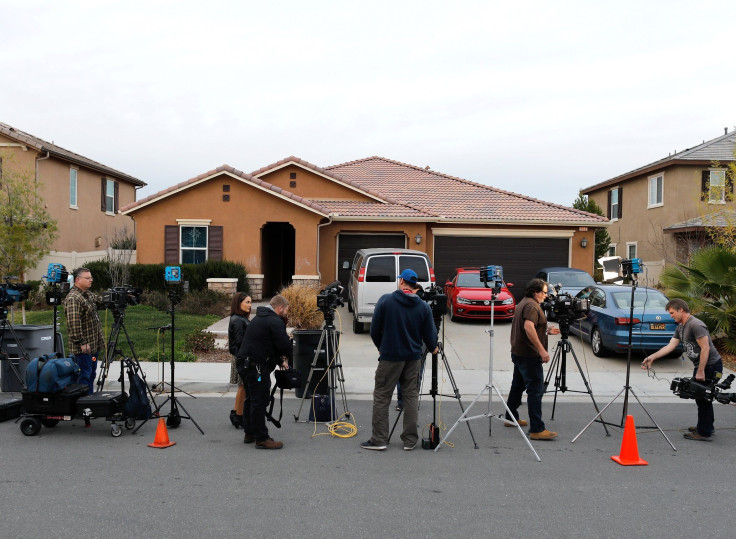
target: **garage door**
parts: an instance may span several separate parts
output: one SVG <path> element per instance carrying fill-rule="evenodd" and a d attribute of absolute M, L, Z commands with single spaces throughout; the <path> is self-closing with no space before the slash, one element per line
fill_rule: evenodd
<path fill-rule="evenodd" d="M 338 279 L 344 288 L 344 295 L 346 295 L 350 271 L 356 252 L 361 249 L 368 248 L 381 248 L 385 247 L 394 248 L 405 248 L 406 242 L 404 234 L 338 234 Z"/>
<path fill-rule="evenodd" d="M 550 238 L 486 237 L 468 236 L 435 236 L 434 265 L 437 282 L 442 285 L 452 276 L 455 268 L 466 266 L 476 266 L 499 265 L 503 267 L 505 281 L 515 284 L 510 289 L 518 302 L 523 296 L 524 288 L 529 280 L 534 277 L 539 269 L 548 266 L 568 266 L 569 256 L 569 239 Z"/>

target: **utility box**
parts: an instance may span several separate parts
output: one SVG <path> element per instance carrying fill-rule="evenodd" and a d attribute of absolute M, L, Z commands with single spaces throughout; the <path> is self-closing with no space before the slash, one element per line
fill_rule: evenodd
<path fill-rule="evenodd" d="M 9 356 L 7 360 L 0 361 L 0 392 L 20 392 L 24 386 L 25 372 L 30 359 L 54 352 L 54 334 L 52 325 L 14 325 L 11 330 L 9 326 L 3 327 L 0 331 L 0 351 Z M 17 367 L 22 379 L 18 379 L 9 362 Z M 21 347 L 27 352 L 27 357 L 23 357 Z M 57 335 L 57 342 L 60 342 L 60 335 Z M 63 352 L 63 345 L 59 350 Z"/>

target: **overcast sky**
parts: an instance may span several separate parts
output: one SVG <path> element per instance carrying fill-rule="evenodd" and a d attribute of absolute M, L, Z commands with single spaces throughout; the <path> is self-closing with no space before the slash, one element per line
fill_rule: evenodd
<path fill-rule="evenodd" d="M 293 154 L 321 167 L 377 155 L 568 206 L 582 189 L 722 134 L 736 125 L 736 4 L 733 0 L 686 2 L 676 0 L 599 2 L 351 1 L 85 1 L 0 0 L 0 77 L 0 120 L 149 183 L 139 198 L 224 164 L 249 172 Z"/>

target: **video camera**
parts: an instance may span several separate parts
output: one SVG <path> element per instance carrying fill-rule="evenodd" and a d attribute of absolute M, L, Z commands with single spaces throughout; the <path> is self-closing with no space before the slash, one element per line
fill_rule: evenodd
<path fill-rule="evenodd" d="M 102 293 L 102 299 L 108 309 L 115 310 L 120 310 L 124 309 L 129 305 L 136 305 L 140 303 L 140 297 L 142 293 L 142 289 L 133 287 L 126 284 L 119 287 L 113 287 Z"/>
<path fill-rule="evenodd" d="M 49 305 L 59 305 L 63 295 L 69 292 L 70 288 L 70 284 L 68 281 L 69 274 L 65 266 L 59 263 L 49 263 L 47 273 L 43 276 L 48 286 L 46 293 L 46 303 Z"/>
<path fill-rule="evenodd" d="M 698 381 L 694 378 L 673 378 L 670 388 L 673 393 L 683 399 L 699 399 L 719 402 L 723 404 L 736 403 L 736 393 L 726 393 L 723 391 L 731 388 L 731 384 L 736 376 L 732 373 L 724 381 L 719 381 L 721 377 L 721 373 L 717 373 L 715 380 Z"/>
<path fill-rule="evenodd" d="M 432 284 L 425 289 L 421 289 L 416 293 L 422 300 L 428 303 L 431 309 L 436 325 L 447 312 L 447 297 L 442 288 L 436 284 Z"/>
<path fill-rule="evenodd" d="M 339 281 L 334 281 L 321 290 L 317 297 L 317 307 L 325 316 L 327 318 L 333 310 L 339 306 L 344 305 L 341 295 L 344 289 Z"/>
<path fill-rule="evenodd" d="M 17 280 L 17 277 L 4 277 L 5 283 L 0 285 L 0 307 L 7 307 L 18 301 L 23 301 L 27 299 L 32 289 L 30 285 L 18 283 L 11 283 L 12 280 Z"/>
<path fill-rule="evenodd" d="M 590 304 L 588 299 L 583 299 L 574 297 L 568 293 L 560 292 L 561 286 L 559 284 L 552 286 L 556 293 L 549 293 L 541 305 L 548 317 L 556 320 L 559 324 L 561 333 L 565 336 L 569 333 L 569 327 L 572 322 L 584 318 L 590 310 Z"/>

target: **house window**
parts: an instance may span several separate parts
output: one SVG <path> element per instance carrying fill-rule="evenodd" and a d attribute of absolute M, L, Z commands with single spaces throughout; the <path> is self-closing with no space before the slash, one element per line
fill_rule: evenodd
<path fill-rule="evenodd" d="M 113 180 L 107 179 L 106 182 L 106 193 L 105 197 L 106 213 L 114 213 L 115 205 L 115 188 L 114 190 L 115 183 Z"/>
<path fill-rule="evenodd" d="M 70 185 L 69 200 L 69 204 L 71 208 L 77 208 L 77 169 L 70 168 Z"/>
<path fill-rule="evenodd" d="M 608 218 L 612 220 L 620 219 L 622 216 L 622 189 L 623 188 L 619 187 L 608 192 Z"/>
<path fill-rule="evenodd" d="M 627 257 L 628 259 L 632 259 L 637 258 L 637 244 L 638 243 L 634 242 L 632 243 L 628 243 L 626 244 L 627 248 Z"/>
<path fill-rule="evenodd" d="M 616 256 L 616 244 L 609 244 L 607 255 L 608 256 Z"/>
<path fill-rule="evenodd" d="M 708 202 L 712 204 L 717 203 L 725 203 L 726 199 L 726 175 L 725 170 L 709 170 L 708 193 Z"/>
<path fill-rule="evenodd" d="M 657 207 L 663 205 L 663 174 L 658 175 L 650 177 L 649 180 L 649 189 L 648 208 Z"/>
<path fill-rule="evenodd" d="M 181 263 L 195 264 L 204 263 L 207 259 L 208 227 L 204 226 L 180 226 L 180 259 Z"/>

